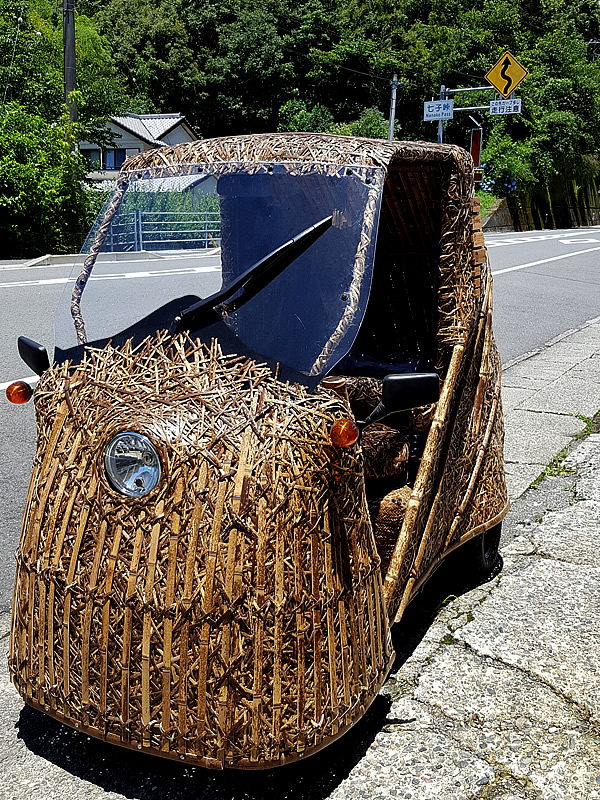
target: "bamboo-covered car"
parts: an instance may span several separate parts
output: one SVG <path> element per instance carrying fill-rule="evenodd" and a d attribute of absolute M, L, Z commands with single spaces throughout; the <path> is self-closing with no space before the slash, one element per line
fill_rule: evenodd
<path fill-rule="evenodd" d="M 278 134 L 197 141 L 128 158 L 92 233 L 57 321 L 53 364 L 31 340 L 19 340 L 23 358 L 42 375 L 35 392 L 38 444 L 19 546 L 9 663 L 12 681 L 27 703 L 76 728 L 110 742 L 210 767 L 263 768 L 283 764 L 321 749 L 359 720 L 379 690 L 393 662 L 390 626 L 446 554 L 460 546 L 472 568 L 494 559 L 507 500 L 503 471 L 500 366 L 491 328 L 492 293 L 469 156 L 457 146 L 379 141 L 309 134 Z"/>

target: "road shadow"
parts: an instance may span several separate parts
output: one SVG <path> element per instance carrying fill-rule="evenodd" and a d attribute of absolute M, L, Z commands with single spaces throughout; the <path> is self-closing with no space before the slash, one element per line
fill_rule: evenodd
<path fill-rule="evenodd" d="M 379 694 L 362 719 L 339 740 L 307 759 L 280 768 L 263 771 L 211 771 L 120 748 L 88 737 L 27 706 L 22 709 L 17 725 L 19 737 L 31 751 L 66 771 L 105 790 L 136 800 L 156 800 L 165 796 L 172 800 L 323 800 L 335 790 L 364 756 L 377 735 L 386 723 L 392 700 L 384 694 Z M 451 595 L 458 596 L 481 583 L 460 579 L 451 562 L 442 565 L 407 609 L 403 618 L 392 630 L 396 656 L 393 672 L 397 671 L 415 649 L 431 625 L 444 601 Z M 492 573 L 483 580 L 489 580 L 502 568 L 500 561 Z"/>
<path fill-rule="evenodd" d="M 362 758 L 385 722 L 390 706 L 389 699 L 379 694 L 363 718 L 344 736 L 308 759 L 275 769 L 259 771 L 214 771 L 195 767 L 120 748 L 86 736 L 27 706 L 22 709 L 18 722 L 18 735 L 32 752 L 68 772 L 105 790 L 139 800 L 156 800 L 167 797 L 171 800 L 254 800 L 321 800 L 331 794 Z"/>

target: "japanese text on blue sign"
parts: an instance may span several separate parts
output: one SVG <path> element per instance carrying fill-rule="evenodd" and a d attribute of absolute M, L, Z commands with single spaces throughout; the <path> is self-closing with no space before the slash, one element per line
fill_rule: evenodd
<path fill-rule="evenodd" d="M 425 102 L 424 105 L 424 121 L 432 121 L 452 119 L 453 117 L 453 112 L 454 102 L 451 98 L 450 100 L 444 100 Z"/>

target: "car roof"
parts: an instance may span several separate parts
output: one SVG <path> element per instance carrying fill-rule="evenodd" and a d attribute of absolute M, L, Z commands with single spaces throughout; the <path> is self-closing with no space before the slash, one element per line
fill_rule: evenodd
<path fill-rule="evenodd" d="M 388 167 L 396 162 L 409 162 L 432 163 L 454 162 L 461 169 L 470 171 L 472 167 L 468 154 L 459 146 L 419 141 L 393 141 L 312 133 L 276 133 L 233 136 L 201 140 L 164 147 L 134 155 L 123 164 L 122 173 L 158 167 L 233 161 L 254 162 L 277 161 L 302 161 L 345 165 L 350 164 L 366 166 Z"/>

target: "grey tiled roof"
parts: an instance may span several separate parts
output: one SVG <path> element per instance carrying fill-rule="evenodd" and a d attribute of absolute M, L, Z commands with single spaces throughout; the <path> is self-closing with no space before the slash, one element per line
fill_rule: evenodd
<path fill-rule="evenodd" d="M 129 113 L 124 116 L 114 116 L 110 119 L 118 125 L 143 140 L 151 144 L 159 146 L 164 143 L 160 139 L 178 123 L 183 121 L 185 117 L 179 113 L 167 114 L 156 114 L 140 115 Z"/>

